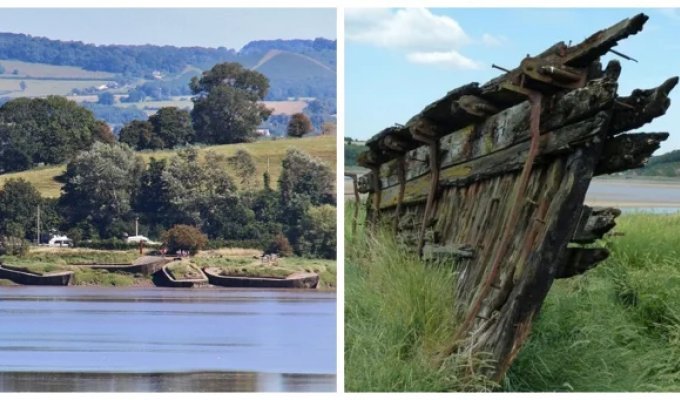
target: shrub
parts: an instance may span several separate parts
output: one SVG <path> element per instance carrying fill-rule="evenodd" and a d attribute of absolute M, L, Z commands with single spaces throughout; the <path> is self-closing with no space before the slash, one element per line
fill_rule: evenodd
<path fill-rule="evenodd" d="M 293 250 L 287 238 L 281 233 L 278 233 L 272 240 L 268 245 L 265 250 L 266 253 L 271 254 L 275 253 L 281 256 L 287 257 L 293 255 Z"/>
<path fill-rule="evenodd" d="M 181 250 L 188 250 L 193 255 L 195 254 L 206 246 L 208 242 L 208 237 L 195 227 L 187 225 L 176 225 L 163 234 L 163 240 L 167 247 L 169 252 L 172 253 Z"/>

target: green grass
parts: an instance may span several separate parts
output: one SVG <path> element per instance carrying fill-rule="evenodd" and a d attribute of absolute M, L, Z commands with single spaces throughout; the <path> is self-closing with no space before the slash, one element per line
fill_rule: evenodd
<path fill-rule="evenodd" d="M 512 367 L 504 383 L 504 390 L 530 391 L 680 391 L 680 236 L 678 232 L 680 214 L 668 215 L 631 214 L 619 217 L 616 231 L 625 234 L 606 239 L 612 254 L 608 260 L 583 276 L 555 282 L 534 327 L 530 338 Z"/>
<path fill-rule="evenodd" d="M 112 273 L 101 270 L 92 270 L 86 267 L 75 266 L 71 264 L 94 263 L 128 263 L 139 257 L 135 251 L 111 251 L 64 249 L 34 249 L 25 256 L 2 256 L 0 261 L 9 265 L 24 268 L 29 272 L 40 274 L 61 271 L 74 271 L 73 285 L 129 286 L 140 283 L 144 280 L 125 273 Z"/>
<path fill-rule="evenodd" d="M 145 279 L 127 273 L 111 272 L 100 270 L 96 270 L 85 268 L 80 269 L 76 269 L 73 278 L 73 284 L 86 286 L 90 285 L 103 286 L 130 286 L 144 281 Z"/>
<path fill-rule="evenodd" d="M 461 366 L 464 360 L 450 359 L 449 369 L 440 368 L 436 362 L 438 349 L 450 343 L 456 322 L 452 320 L 454 278 L 451 271 L 425 266 L 412 256 L 402 252 L 387 235 L 369 236 L 360 225 L 356 235 L 352 235 L 350 222 L 352 206 L 350 202 L 345 220 L 347 256 L 345 270 L 345 365 L 346 391 L 433 391 L 466 390 L 541 391 L 680 391 L 680 215 L 625 214 L 619 217 L 616 231 L 625 235 L 610 236 L 603 243 L 613 252 L 609 259 L 584 275 L 555 282 L 534 325 L 531 335 L 499 388 L 481 380 L 463 381 L 471 375 Z"/>
<path fill-rule="evenodd" d="M 336 171 L 336 136 L 317 136 L 298 139 L 284 139 L 259 141 L 254 143 L 211 146 L 204 147 L 199 150 L 199 154 L 204 153 L 209 150 L 227 156 L 231 156 L 238 150 L 242 148 L 250 152 L 254 159 L 257 169 L 255 180 L 259 188 L 262 184 L 262 174 L 267 170 L 268 158 L 272 185 L 276 185 L 281 171 L 281 162 L 285 155 L 287 150 L 292 147 L 297 148 L 326 162 L 332 170 Z M 10 178 L 23 178 L 32 184 L 46 197 L 59 197 L 62 185 L 54 179 L 65 171 L 64 165 L 37 168 L 25 171 L 0 175 L 0 187 Z M 175 155 L 176 151 L 159 151 L 153 152 L 145 151 L 139 153 L 147 163 L 152 156 L 158 159 L 165 159 Z"/>
<path fill-rule="evenodd" d="M 179 280 L 188 279 L 197 279 L 202 278 L 202 274 L 198 271 L 198 267 L 194 264 L 186 260 L 169 263 L 165 268 L 171 273 L 174 278 Z"/>
<path fill-rule="evenodd" d="M 347 203 L 345 234 L 346 258 L 345 269 L 345 390 L 350 391 L 408 392 L 419 391 L 481 391 L 493 389 L 493 385 L 475 372 L 482 366 L 481 362 L 465 355 L 453 355 L 442 361 L 440 354 L 453 343 L 456 325 L 453 317 L 455 277 L 450 268 L 423 265 L 415 256 L 400 249 L 387 233 L 368 234 L 361 225 L 354 236 L 351 231 L 352 203 Z"/>

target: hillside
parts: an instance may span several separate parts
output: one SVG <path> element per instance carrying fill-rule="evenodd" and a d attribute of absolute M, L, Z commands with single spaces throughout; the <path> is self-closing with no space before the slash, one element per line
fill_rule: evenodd
<path fill-rule="evenodd" d="M 284 100 L 290 97 L 313 97 L 322 98 L 335 96 L 336 42 L 326 39 L 304 40 L 279 40 L 257 41 L 246 44 L 241 51 L 226 48 L 184 47 L 148 45 L 94 45 L 81 42 L 53 40 L 48 38 L 12 33 L 0 33 L 0 65 L 5 72 L 0 77 L 11 80 L 30 78 L 72 78 L 108 79 L 117 81 L 121 86 L 135 82 L 136 78 L 142 78 L 153 87 L 159 86 L 160 81 L 169 82 L 181 92 L 174 95 L 188 95 L 188 80 L 199 71 L 203 71 L 220 62 L 238 62 L 250 68 L 263 64 L 268 64 L 262 72 L 270 78 L 272 89 L 267 100 Z M 16 63 L 29 63 L 72 68 L 69 74 L 65 69 L 56 73 L 38 67 L 29 67 Z M 284 55 L 263 61 L 274 50 Z M 91 74 L 84 73 L 77 68 L 97 73 Z M 141 86 L 139 82 L 132 86 Z"/>
<path fill-rule="evenodd" d="M 239 149 L 243 148 L 250 152 L 257 164 L 257 176 L 261 177 L 267 168 L 267 161 L 269 157 L 269 165 L 272 182 L 277 182 L 281 167 L 281 161 L 289 147 L 295 147 L 328 163 L 334 172 L 336 171 L 336 136 L 315 136 L 298 139 L 285 139 L 261 141 L 253 143 L 211 146 L 202 147 L 199 153 L 204 153 L 209 150 L 227 156 L 231 156 Z M 46 197 L 59 197 L 62 184 L 54 179 L 65 171 L 65 165 L 57 166 L 43 167 L 21 172 L 0 175 L 0 187 L 9 178 L 23 178 L 31 183 Z M 152 157 L 159 159 L 169 158 L 174 155 L 175 151 L 160 151 L 156 152 L 139 152 L 146 162 Z"/>
<path fill-rule="evenodd" d="M 674 150 L 661 155 L 651 157 L 645 167 L 633 170 L 626 171 L 623 175 L 628 176 L 638 176 L 651 177 L 655 176 L 664 177 L 680 177 L 680 150 Z"/>

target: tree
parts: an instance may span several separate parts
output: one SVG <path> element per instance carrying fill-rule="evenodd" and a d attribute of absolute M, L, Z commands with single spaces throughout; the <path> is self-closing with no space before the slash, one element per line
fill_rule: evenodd
<path fill-rule="evenodd" d="M 34 239 L 36 232 L 36 220 L 37 208 L 42 202 L 40 194 L 36 188 L 28 182 L 21 178 L 19 179 L 10 179 L 6 181 L 0 193 L 0 236 L 9 236 L 19 238 Z"/>
<path fill-rule="evenodd" d="M 115 102 L 115 98 L 113 94 L 109 92 L 104 92 L 98 95 L 98 104 L 107 105 L 113 105 Z"/>
<path fill-rule="evenodd" d="M 322 127 L 321 134 L 324 135 L 335 135 L 337 131 L 337 126 L 335 122 L 325 122 Z"/>
<path fill-rule="evenodd" d="M 336 214 L 336 208 L 328 204 L 309 208 L 303 220 L 303 237 L 301 241 L 301 253 L 307 256 L 311 256 L 330 259 L 336 259 L 336 229 L 337 225 Z"/>
<path fill-rule="evenodd" d="M 103 121 L 97 120 L 95 123 L 95 128 L 93 134 L 95 140 L 107 144 L 113 144 L 116 142 L 116 138 L 108 124 Z"/>
<path fill-rule="evenodd" d="M 136 192 L 133 201 L 133 210 L 141 215 L 142 222 L 150 226 L 150 232 L 159 233 L 158 227 L 165 228 L 168 226 L 169 202 L 167 191 L 163 182 L 162 177 L 166 167 L 166 160 L 157 160 L 152 157 L 149 162 L 148 166 L 142 174 L 140 180 L 140 184 Z"/>
<path fill-rule="evenodd" d="M 184 224 L 196 226 L 212 238 L 235 239 L 258 239 L 260 235 L 255 224 L 255 216 L 253 211 L 247 207 L 237 190 L 226 168 L 220 167 L 226 163 L 225 157 L 212 152 L 206 152 L 203 161 L 199 160 L 197 151 L 192 148 L 180 150 L 178 156 L 171 158 L 162 174 L 163 187 L 168 200 L 168 214 L 167 220 L 174 224 Z"/>
<path fill-rule="evenodd" d="M 153 130 L 153 125 L 147 121 L 134 120 L 123 126 L 119 134 L 119 141 L 126 144 L 136 150 L 151 149 L 161 149 L 165 147 L 165 143 Z"/>
<path fill-rule="evenodd" d="M 292 115 L 287 128 L 287 135 L 293 137 L 301 137 L 306 134 L 312 131 L 312 125 L 310 120 L 305 114 L 301 113 L 297 113 Z"/>
<path fill-rule="evenodd" d="M 211 70 L 204 72 L 200 79 L 195 77 L 191 80 L 190 87 L 193 94 L 194 107 L 191 114 L 198 141 L 203 143 L 214 144 L 249 142 L 255 140 L 255 128 L 270 116 L 271 111 L 258 101 L 263 100 L 267 93 L 269 86 L 268 79 L 259 72 L 247 69 L 237 63 L 222 63 L 214 66 Z"/>
<path fill-rule="evenodd" d="M 148 120 L 152 127 L 154 133 L 164 143 L 164 147 L 169 148 L 173 148 L 179 145 L 185 145 L 193 142 L 194 138 L 194 130 L 192 125 L 191 116 L 187 111 L 174 107 L 163 107 L 158 110 L 156 114 L 150 116 Z"/>
<path fill-rule="evenodd" d="M 198 229 L 192 226 L 179 224 L 174 226 L 163 235 L 162 239 L 171 254 L 181 250 L 188 251 L 193 255 L 205 247 L 208 241 L 207 237 Z"/>
<path fill-rule="evenodd" d="M 328 204 L 335 204 L 334 185 L 334 174 L 328 165 L 320 160 L 305 153 L 297 149 L 289 149 L 282 161 L 282 170 L 279 180 L 279 187 L 282 203 L 286 203 L 292 199 L 294 195 L 304 196 L 309 200 L 312 205 Z"/>
<path fill-rule="evenodd" d="M 121 236 L 125 221 L 131 221 L 131 201 L 139 184 L 139 179 L 144 169 L 144 162 L 126 144 L 107 145 L 102 143 L 95 143 L 91 150 L 82 152 L 72 161 L 68 163 L 64 176 L 65 182 L 59 202 L 68 225 L 72 226 L 82 223 L 90 224 L 98 233 L 100 237 Z"/>
<path fill-rule="evenodd" d="M 0 108 L 0 172 L 16 171 L 32 167 L 35 163 L 57 164 L 62 163 L 71 158 L 79 151 L 90 147 L 96 138 L 94 134 L 99 128 L 96 120 L 91 112 L 81 107 L 76 103 L 59 96 L 49 96 L 45 98 L 20 98 L 9 101 Z"/>
<path fill-rule="evenodd" d="M 241 184 L 249 188 L 256 171 L 256 166 L 252 157 L 248 151 L 244 149 L 240 149 L 232 156 L 227 158 L 227 160 L 231 166 L 236 172 L 236 174 L 240 179 Z"/>

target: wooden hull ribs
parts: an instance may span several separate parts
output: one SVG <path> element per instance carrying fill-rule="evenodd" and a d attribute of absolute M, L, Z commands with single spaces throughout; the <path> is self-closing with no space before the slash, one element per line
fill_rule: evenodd
<path fill-rule="evenodd" d="M 453 90 L 402 125 L 397 125 L 381 131 L 367 142 L 369 150 L 360 155 L 359 163 L 372 171 L 359 178 L 358 190 L 367 194 L 368 225 L 386 227 L 394 232 L 400 244 L 429 260 L 451 263 L 458 271 L 456 292 L 460 329 L 450 351 L 471 350 L 491 355 L 492 366 L 486 373 L 499 381 L 516 356 L 554 279 L 567 278 L 584 272 L 609 256 L 606 249 L 581 246 L 600 238 L 615 225 L 618 209 L 594 209 L 583 204 L 591 177 L 641 167 L 669 133 L 627 133 L 664 114 L 671 103 L 668 96 L 679 78 L 670 78 L 657 87 L 622 96 L 617 93 L 621 65 L 613 60 L 603 69 L 598 59 L 623 39 L 640 31 L 648 18 L 641 13 L 597 33 L 575 46 L 558 43 L 536 57 L 525 57 L 519 67 L 482 85 L 472 83 Z"/>

